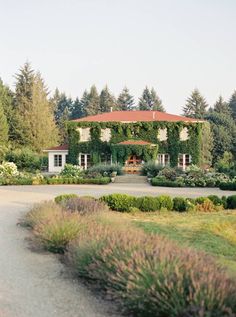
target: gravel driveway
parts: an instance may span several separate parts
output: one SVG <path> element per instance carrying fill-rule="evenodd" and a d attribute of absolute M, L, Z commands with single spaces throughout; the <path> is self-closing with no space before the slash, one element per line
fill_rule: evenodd
<path fill-rule="evenodd" d="M 83 195 L 92 195 L 97 196 L 114 192 L 119 192 L 140 195 L 155 195 L 160 194 L 181 195 L 193 197 L 212 194 L 227 195 L 233 194 L 236 192 L 223 192 L 217 189 L 198 189 L 170 188 L 157 188 L 144 184 L 112 184 L 104 186 L 84 185 L 30 186 L 18 186 L 0 187 L 0 298 L 0 317 L 96 317 L 110 317 L 118 315 L 112 312 L 111 305 L 98 299 L 84 286 L 77 281 L 68 276 L 65 268 L 54 255 L 47 255 L 31 251 L 25 238 L 29 235 L 28 231 L 16 225 L 17 222 L 29 208 L 33 203 L 52 198 L 61 193 L 77 193 Z"/>

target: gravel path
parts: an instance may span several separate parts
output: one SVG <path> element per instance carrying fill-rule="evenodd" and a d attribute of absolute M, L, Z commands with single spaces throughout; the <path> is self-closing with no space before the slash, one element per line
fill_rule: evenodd
<path fill-rule="evenodd" d="M 65 267 L 58 261 L 57 257 L 51 254 L 44 254 L 31 251 L 28 246 L 26 239 L 29 234 L 28 230 L 16 225 L 17 221 L 24 213 L 32 202 L 48 199 L 48 194 L 32 193 L 23 190 L 23 192 L 16 192 L 11 188 L 7 188 L 10 190 L 0 190 L 0 291 L 0 317 L 102 317 L 119 316 L 112 312 L 111 305 L 96 298 L 84 285 L 80 285 L 78 280 L 74 280 L 68 274 Z"/>
<path fill-rule="evenodd" d="M 191 189 L 177 188 L 157 188 L 144 184 L 111 184 L 105 186 L 83 185 L 29 186 L 18 186 L 0 187 L 0 299 L 0 317 L 95 317 L 110 317 L 119 315 L 112 312 L 111 305 L 94 297 L 94 295 L 84 286 L 79 284 L 78 280 L 74 280 L 69 276 L 65 268 L 58 260 L 56 256 L 50 254 L 48 255 L 31 251 L 25 238 L 29 235 L 28 231 L 16 225 L 18 221 L 33 203 L 52 198 L 61 193 L 77 193 L 83 195 L 90 195 L 99 196 L 105 194 L 117 192 L 139 195 L 155 195 L 159 194 L 180 195 L 191 197 L 214 194 L 221 195 L 229 195 L 236 192 L 223 192 L 217 189 L 213 189 L 195 188 Z"/>

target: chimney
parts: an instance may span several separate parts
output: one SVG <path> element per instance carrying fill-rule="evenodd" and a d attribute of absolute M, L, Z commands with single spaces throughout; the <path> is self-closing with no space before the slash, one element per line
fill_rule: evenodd
<path fill-rule="evenodd" d="M 113 107 L 110 107 L 110 112 L 114 111 L 113 110 Z"/>

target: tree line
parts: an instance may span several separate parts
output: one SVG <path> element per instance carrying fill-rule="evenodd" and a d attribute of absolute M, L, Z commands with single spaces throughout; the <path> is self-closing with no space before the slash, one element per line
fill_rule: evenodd
<path fill-rule="evenodd" d="M 61 143 L 67 142 L 67 135 L 66 122 L 69 120 L 114 110 L 156 110 L 165 112 L 165 108 L 160 98 L 154 88 L 145 87 L 136 105 L 133 97 L 130 93 L 128 88 L 125 86 L 117 98 L 112 94 L 106 85 L 99 93 L 94 84 L 89 90 L 85 90 L 80 99 L 79 98 L 73 99 L 56 89 L 51 97 L 49 91 L 40 73 L 32 69 L 30 63 L 26 62 L 18 71 L 15 77 L 15 87 L 14 91 L 12 90 L 0 80 L 0 156 L 8 148 L 29 148 L 34 151 L 39 152 L 48 147 Z M 205 99 L 196 88 L 187 100 L 183 108 L 183 115 L 194 118 L 208 120 L 211 124 L 211 128 L 208 133 L 207 140 L 212 143 L 211 155 L 214 163 L 226 150 L 235 154 L 236 138 L 236 90 L 228 102 L 227 102 L 220 96 L 213 107 L 209 107 Z"/>

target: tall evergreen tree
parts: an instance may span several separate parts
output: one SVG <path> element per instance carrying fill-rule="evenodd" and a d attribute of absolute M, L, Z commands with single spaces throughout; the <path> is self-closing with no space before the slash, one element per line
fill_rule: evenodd
<path fill-rule="evenodd" d="M 13 91 L 12 93 L 8 86 L 4 85 L 1 79 L 0 80 L 0 107 L 2 107 L 3 111 L 4 114 L 7 120 L 9 139 L 13 139 L 13 134 L 15 126 L 15 116 L 13 106 Z"/>
<path fill-rule="evenodd" d="M 235 90 L 231 97 L 229 102 L 229 106 L 231 110 L 234 120 L 236 120 L 236 90 Z"/>
<path fill-rule="evenodd" d="M 16 111 L 18 123 L 18 135 L 21 137 L 18 141 L 19 144 L 27 146 L 34 150 L 39 151 L 46 147 L 56 144 L 58 139 L 57 136 L 58 135 L 53 116 L 51 104 L 48 99 L 48 91 L 40 74 L 35 74 L 30 65 L 27 62 L 20 70 L 16 77 L 15 111 Z"/>
<path fill-rule="evenodd" d="M 203 119 L 204 116 L 207 112 L 207 107 L 208 107 L 207 103 L 205 99 L 200 93 L 198 89 L 194 89 L 190 96 L 187 100 L 186 104 L 183 108 L 183 112 L 184 116 L 200 119 Z"/>
<path fill-rule="evenodd" d="M 71 115 L 71 119 L 76 119 L 81 118 L 85 116 L 84 111 L 84 106 L 82 102 L 83 101 L 80 101 L 78 97 L 77 97 L 73 103 L 73 109 Z"/>
<path fill-rule="evenodd" d="M 67 97 L 64 92 L 61 95 L 57 97 L 58 99 L 56 106 L 55 104 L 54 114 L 57 125 L 60 121 L 62 117 L 65 118 L 65 114 L 67 114 L 68 118 L 67 119 L 69 120 L 73 110 L 73 103 L 72 99 Z"/>
<path fill-rule="evenodd" d="M 7 145 L 8 137 L 8 126 L 7 119 L 5 115 L 3 105 L 0 99 L 0 146 Z"/>
<path fill-rule="evenodd" d="M 164 112 L 165 111 L 161 100 L 158 96 L 156 92 L 153 87 L 150 91 L 147 86 L 145 88 L 140 99 L 139 100 L 139 109 L 142 110 L 155 110 Z"/>
<path fill-rule="evenodd" d="M 218 112 L 219 113 L 229 115 L 231 114 L 231 110 L 228 103 L 224 101 L 222 96 L 219 96 L 219 97 L 214 106 L 214 111 Z"/>
<path fill-rule="evenodd" d="M 99 112 L 103 113 L 106 112 L 110 112 L 111 110 L 116 108 L 116 101 L 115 97 L 111 94 L 107 86 L 105 86 L 105 88 L 101 91 L 100 95 L 99 106 Z"/>
<path fill-rule="evenodd" d="M 129 89 L 126 87 L 124 87 L 122 91 L 118 97 L 117 102 L 117 109 L 120 110 L 126 111 L 129 110 L 133 110 L 134 108 L 134 98 L 131 94 L 130 96 Z"/>
<path fill-rule="evenodd" d="M 99 113 L 100 111 L 100 99 L 98 94 L 97 89 L 95 85 L 94 84 L 91 88 L 89 93 L 87 97 L 88 101 L 85 108 L 85 112 L 86 116 L 93 115 L 95 115 Z"/>

